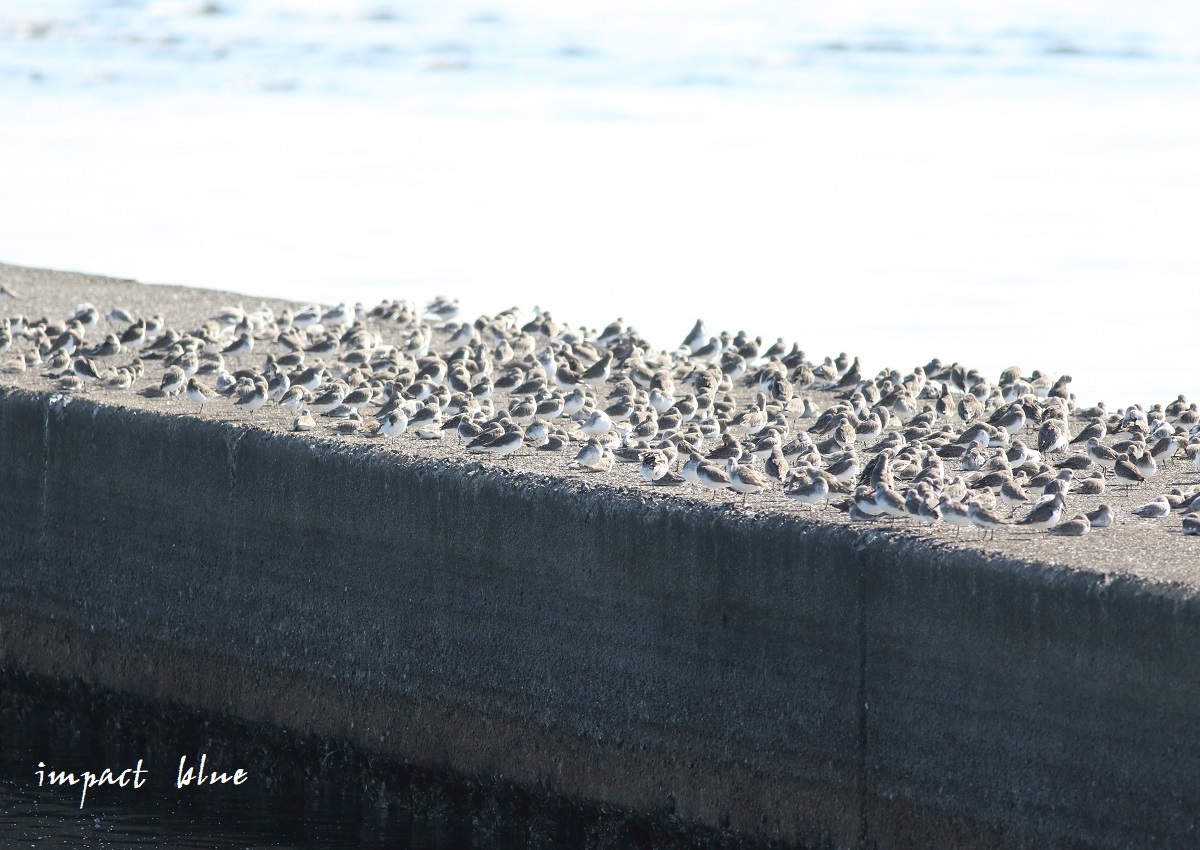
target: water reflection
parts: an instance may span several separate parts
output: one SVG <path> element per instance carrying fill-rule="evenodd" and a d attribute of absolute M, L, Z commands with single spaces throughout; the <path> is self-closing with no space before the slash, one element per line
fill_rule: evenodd
<path fill-rule="evenodd" d="M 278 761 L 269 767 L 264 752 L 184 735 L 173 740 L 154 740 L 100 711 L 94 716 L 73 716 L 46 708 L 23 713 L 9 706 L 0 709 L 0 831 L 9 846 L 43 844 L 62 847 L 142 848 L 167 846 L 185 848 L 411 848 L 415 850 L 447 850 L 460 847 L 501 848 L 525 846 L 521 835 L 482 827 L 466 807 L 435 804 L 427 812 L 406 804 L 381 805 L 371 795 L 381 790 L 300 775 L 277 777 Z M 135 790 L 130 772 L 126 787 L 99 786 L 89 789 L 81 811 L 81 786 L 50 786 L 50 771 L 100 774 L 107 766 L 117 775 L 142 759 L 145 784 Z M 244 767 L 251 775 L 245 783 L 176 787 L 180 756 L 194 765 L 200 751 L 186 749 L 188 742 L 207 748 L 206 772 Z M 38 763 L 46 764 L 43 788 L 38 786 Z"/>

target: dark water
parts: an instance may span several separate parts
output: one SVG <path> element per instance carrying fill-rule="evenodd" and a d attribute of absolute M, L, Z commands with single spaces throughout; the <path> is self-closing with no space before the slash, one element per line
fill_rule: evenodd
<path fill-rule="evenodd" d="M 25 847 L 106 848 L 298 848 L 427 850 L 535 848 L 541 850 L 737 847 L 737 838 L 676 820 L 670 812 L 635 813 L 568 800 L 547 787 L 525 788 L 496 775 L 463 776 L 366 751 L 332 739 L 296 735 L 275 727 L 139 699 L 77 682 L 62 682 L 0 668 L 0 850 Z M 187 767 L 196 770 L 203 754 L 206 779 L 215 771 L 233 781 L 239 768 L 246 773 L 242 782 L 187 782 Z M 98 784 L 83 792 L 84 772 L 100 778 L 106 769 L 126 785 Z M 74 785 L 53 782 L 66 771 L 80 780 Z"/>
<path fill-rule="evenodd" d="M 168 735 L 171 740 L 149 739 L 144 730 L 104 708 L 91 713 L 40 706 L 18 712 L 7 706 L 0 710 L 0 847 L 140 848 L 145 847 L 215 848 L 417 848 L 435 850 L 466 847 L 501 848 L 526 846 L 526 834 L 516 826 L 483 827 L 467 806 L 449 806 L 435 793 L 426 812 L 413 803 L 410 787 L 389 795 L 385 786 L 365 787 L 360 777 L 340 781 L 314 775 L 311 767 L 283 764 L 289 756 L 273 753 L 269 758 L 253 743 L 221 742 L 220 733 Z M 99 774 L 107 767 L 117 776 L 127 768 L 126 787 L 90 787 L 81 810 L 82 785 L 51 787 L 48 777 L 39 788 L 39 762 L 48 770 Z M 232 774 L 239 766 L 250 774 L 243 783 L 176 787 L 181 756 L 193 767 L 203 751 L 186 746 L 207 747 L 206 776 L 214 769 Z M 133 788 L 137 760 L 142 759 L 141 788 Z"/>

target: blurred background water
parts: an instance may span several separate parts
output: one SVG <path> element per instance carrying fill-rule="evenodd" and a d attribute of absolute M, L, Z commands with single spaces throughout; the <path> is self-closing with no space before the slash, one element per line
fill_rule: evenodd
<path fill-rule="evenodd" d="M 448 4 L 428 0 L 3 0 L 0 7 L 0 260 L 332 303 L 451 294 L 475 312 L 542 305 L 567 322 L 599 326 L 620 315 L 660 346 L 675 346 L 700 315 L 713 327 L 797 340 L 812 356 L 861 353 L 865 369 L 909 368 L 935 355 L 997 373 L 1010 364 L 1072 374 L 1081 402 L 1145 403 L 1200 393 L 1195 347 L 1200 172 L 1200 5 L 1170 0 L 1022 0 L 986 5 L 958 0 L 858 0 L 842 3 L 693 0 L 476 0 Z"/>

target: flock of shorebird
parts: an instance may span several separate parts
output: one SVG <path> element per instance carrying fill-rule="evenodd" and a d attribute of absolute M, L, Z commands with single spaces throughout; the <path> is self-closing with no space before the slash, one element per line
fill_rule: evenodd
<path fill-rule="evenodd" d="M 13 315 L 0 320 L 0 370 L 11 373 L 35 370 L 61 392 L 135 390 L 150 398 L 182 397 L 200 407 L 217 401 L 248 412 L 274 403 L 292 411 L 294 431 L 312 431 L 322 422 L 337 435 L 434 440 L 453 435 L 468 453 L 506 456 L 527 447 L 538 452 L 572 451 L 579 467 L 600 472 L 630 463 L 651 486 L 686 485 L 749 496 L 776 491 L 804 506 L 843 509 L 853 521 L 903 520 L 981 529 L 989 535 L 1006 526 L 1074 537 L 1113 524 L 1113 510 L 1105 503 L 1089 513 L 1067 511 L 1070 496 L 1143 486 L 1183 452 L 1200 473 L 1200 410 L 1181 396 L 1167 406 L 1075 409 L 1069 379 L 1007 368 L 996 383 L 960 364 L 935 361 L 904 374 L 889 369 L 870 377 L 847 355 L 813 364 L 796 345 L 766 344 L 743 333 L 710 335 L 699 321 L 676 351 L 657 351 L 619 319 L 598 333 L 562 327 L 544 310 L 522 324 L 515 309 L 459 323 L 458 302 L 439 298 L 422 309 L 407 301 L 386 301 L 369 310 L 346 306 L 289 310 L 223 308 L 196 329 L 171 328 L 163 318 L 82 304 L 59 320 Z M 1182 512 L 1182 533 L 1200 536 L 1200 487 L 1177 488 L 1131 510 L 1138 517 L 1161 519 Z"/>

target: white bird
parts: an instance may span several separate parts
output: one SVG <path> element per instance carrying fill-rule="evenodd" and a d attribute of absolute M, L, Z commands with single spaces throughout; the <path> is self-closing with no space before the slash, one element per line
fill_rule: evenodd
<path fill-rule="evenodd" d="M 1169 515 L 1171 508 L 1170 504 L 1166 496 L 1159 496 L 1154 500 L 1145 504 L 1137 506 L 1131 509 L 1131 513 L 1137 516 L 1145 518 L 1161 518 Z"/>
<path fill-rule="evenodd" d="M 611 430 L 613 426 L 612 420 L 605 412 L 597 409 L 581 424 L 580 430 L 589 437 L 597 437 Z"/>

